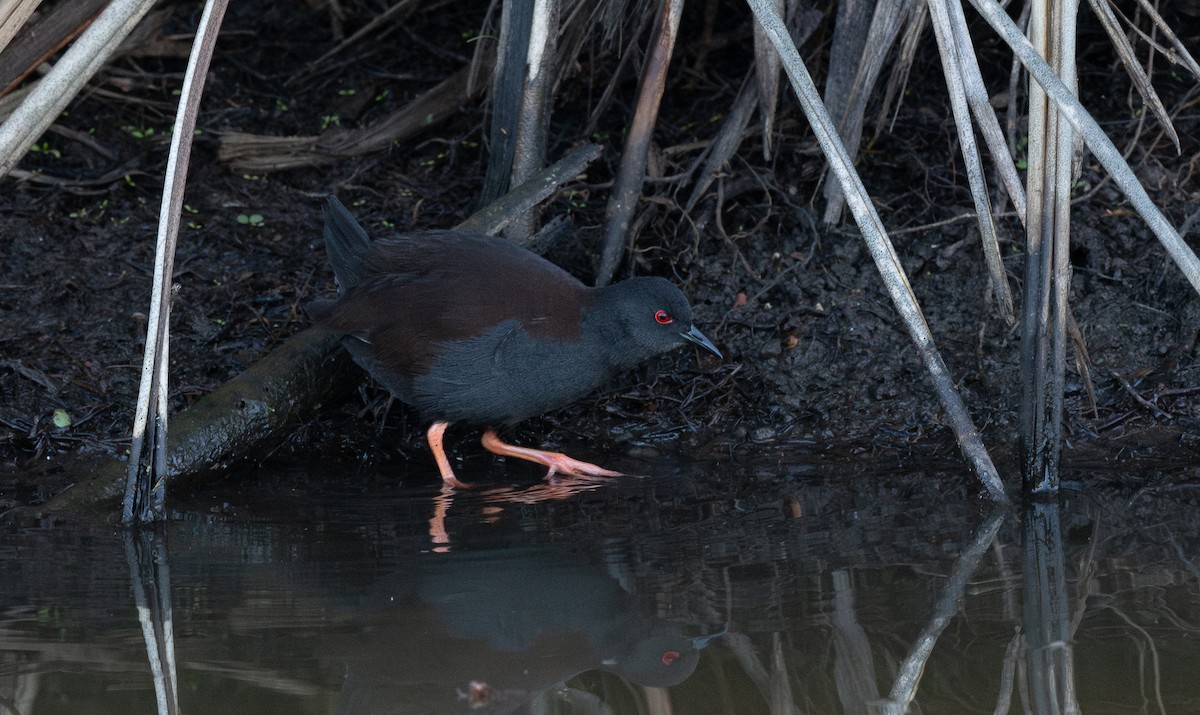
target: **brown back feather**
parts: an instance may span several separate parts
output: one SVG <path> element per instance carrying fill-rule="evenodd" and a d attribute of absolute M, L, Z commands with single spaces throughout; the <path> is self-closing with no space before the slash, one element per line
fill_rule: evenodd
<path fill-rule="evenodd" d="M 360 283 L 349 287 L 343 296 L 320 317 L 321 327 L 366 341 L 376 364 L 386 364 L 401 375 L 423 371 L 437 355 L 440 343 L 474 337 L 504 320 L 517 319 L 530 335 L 560 341 L 579 339 L 582 306 L 591 303 L 591 290 L 556 265 L 506 240 L 493 237 L 449 231 L 430 231 L 389 239 L 376 240 Z"/>

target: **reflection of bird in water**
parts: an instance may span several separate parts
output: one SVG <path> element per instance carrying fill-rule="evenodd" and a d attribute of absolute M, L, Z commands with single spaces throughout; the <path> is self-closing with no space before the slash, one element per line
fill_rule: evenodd
<path fill-rule="evenodd" d="M 608 482 L 603 478 L 585 475 L 551 478 L 548 482 L 519 488 L 508 486 L 494 487 L 480 493 L 485 502 L 491 503 L 492 518 L 502 509 L 504 504 L 534 504 L 547 501 L 564 500 L 581 493 L 597 489 Z M 435 552 L 443 553 L 451 549 L 451 537 L 446 525 L 446 519 L 454 500 L 456 489 L 444 484 L 432 501 L 432 510 L 428 523 L 428 532 Z"/>
<path fill-rule="evenodd" d="M 705 638 L 685 638 L 674 625 L 644 613 L 608 573 L 581 555 L 558 549 L 534 547 L 432 555 L 402 565 L 393 580 L 378 590 L 365 615 L 352 621 L 357 632 L 338 636 L 326 651 L 346 665 L 346 679 L 339 713 L 376 713 L 513 712 L 538 694 L 594 668 L 612 672 L 640 686 L 668 687 L 685 681 L 695 670 Z"/>

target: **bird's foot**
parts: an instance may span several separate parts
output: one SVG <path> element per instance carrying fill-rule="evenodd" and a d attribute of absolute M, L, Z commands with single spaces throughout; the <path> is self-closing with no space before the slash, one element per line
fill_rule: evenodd
<path fill-rule="evenodd" d="M 542 463 L 548 467 L 548 471 L 544 478 L 548 479 L 557 474 L 574 477 L 611 477 L 622 476 L 621 472 L 606 469 L 594 464 L 574 459 L 562 453 L 533 450 L 538 457 L 528 458 L 532 461 Z"/>
<path fill-rule="evenodd" d="M 557 474 L 574 477 L 609 477 L 622 476 L 622 473 L 606 469 L 594 464 L 574 459 L 562 453 L 545 451 L 522 447 L 503 442 L 494 430 L 488 429 L 484 433 L 481 441 L 486 450 L 500 456 L 510 456 L 548 466 L 547 479 Z"/>

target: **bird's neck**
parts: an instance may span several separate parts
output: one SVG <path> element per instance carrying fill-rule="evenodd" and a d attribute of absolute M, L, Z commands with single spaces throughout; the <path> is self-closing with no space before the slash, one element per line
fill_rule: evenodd
<path fill-rule="evenodd" d="M 583 311 L 582 334 L 583 340 L 591 346 L 594 354 L 602 356 L 607 365 L 617 372 L 641 363 L 651 356 L 632 339 L 628 325 L 622 318 L 626 311 L 622 293 L 610 286 L 603 288 L 591 289 L 589 299 L 585 302 Z"/>

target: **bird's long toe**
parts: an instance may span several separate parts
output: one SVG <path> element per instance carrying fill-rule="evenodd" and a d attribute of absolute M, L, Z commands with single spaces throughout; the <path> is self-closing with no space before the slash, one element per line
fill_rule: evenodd
<path fill-rule="evenodd" d="M 513 445 L 502 441 L 494 430 L 488 429 L 484 433 L 481 441 L 485 449 L 500 456 L 513 457 L 541 464 L 548 468 L 546 479 L 556 475 L 576 477 L 608 477 L 623 476 L 620 472 L 609 470 L 594 464 L 574 459 L 562 453 L 539 450 Z"/>

